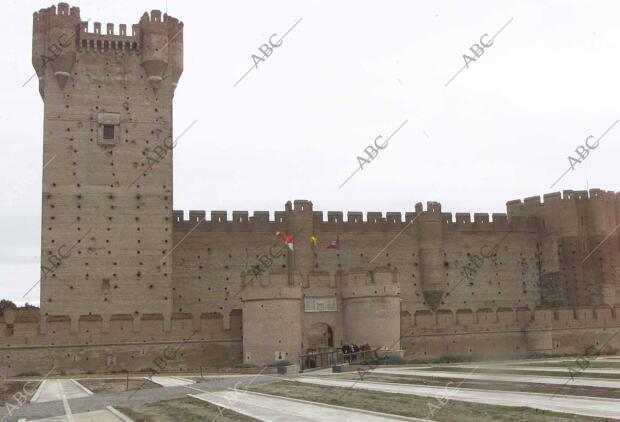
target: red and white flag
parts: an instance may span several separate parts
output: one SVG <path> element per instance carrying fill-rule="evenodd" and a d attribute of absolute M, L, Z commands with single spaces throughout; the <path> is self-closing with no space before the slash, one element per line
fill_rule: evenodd
<path fill-rule="evenodd" d="M 287 234 L 286 238 L 286 242 L 285 242 L 290 250 L 294 250 L 294 238 L 293 234 Z"/>
<path fill-rule="evenodd" d="M 338 235 L 336 240 L 332 240 L 330 241 L 328 247 L 327 245 L 327 249 L 333 249 L 340 250 L 340 242 L 339 237 Z"/>
<path fill-rule="evenodd" d="M 276 232 L 276 236 L 283 242 L 285 243 L 290 250 L 294 250 L 294 235 L 292 234 L 280 232 Z"/>

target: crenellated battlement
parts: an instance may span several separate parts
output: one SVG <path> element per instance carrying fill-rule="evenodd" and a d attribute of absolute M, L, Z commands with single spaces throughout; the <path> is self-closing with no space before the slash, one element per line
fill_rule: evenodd
<path fill-rule="evenodd" d="M 180 312 L 169 315 L 158 313 L 147 313 L 135 315 L 125 314 L 112 314 L 54 315 L 45 317 L 41 315 L 38 309 L 33 310 L 9 309 L 0 318 L 0 347 L 20 346 L 24 344 L 52 344 L 56 345 L 67 344 L 96 343 L 97 337 L 92 335 L 102 335 L 101 343 L 119 340 L 128 336 L 139 338 L 141 333 L 146 337 L 159 340 L 166 339 L 170 340 L 181 338 L 188 332 L 199 331 L 203 329 L 218 330 L 223 333 L 229 328 L 228 320 L 238 314 L 238 310 L 231 309 L 225 313 L 220 310 L 204 310 L 200 313 L 195 315 Z M 23 340 L 25 335 L 31 339 Z"/>
<path fill-rule="evenodd" d="M 164 13 L 163 16 L 161 10 L 153 9 L 150 13 L 146 12 L 141 16 L 140 23 L 146 23 L 157 24 L 162 23 L 168 25 L 182 25 L 182 23 L 176 18 L 170 16 Z"/>
<path fill-rule="evenodd" d="M 163 13 L 163 20 L 161 10 L 152 10 L 150 13 L 146 12 L 141 17 L 139 24 L 142 29 L 148 31 L 169 33 L 173 34 L 182 32 L 183 27 L 183 23 L 176 18 Z"/>
<path fill-rule="evenodd" d="M 387 212 L 370 211 L 365 213 L 358 211 L 326 211 L 314 211 L 310 201 L 290 201 L 285 204 L 285 211 L 275 211 L 272 218 L 268 211 L 232 211 L 232 216 L 228 211 L 215 210 L 210 212 L 210 218 L 205 211 L 190 210 L 187 219 L 183 210 L 173 210 L 173 223 L 181 228 L 185 227 L 190 228 L 202 221 L 208 229 L 214 230 L 223 229 L 231 231 L 247 231 L 255 227 L 265 227 L 276 230 L 284 229 L 293 219 L 306 218 L 312 222 L 316 231 L 326 230 L 330 231 L 337 230 L 348 232 L 358 230 L 371 231 L 400 230 L 408 225 L 414 226 L 425 223 L 427 217 L 440 221 L 445 231 L 467 230 L 478 231 L 504 231 L 508 230 L 529 231 L 537 230 L 535 219 L 521 215 L 508 216 L 504 213 L 493 213 L 491 217 L 486 213 L 474 213 L 472 218 L 472 213 L 458 213 L 441 212 L 441 203 L 429 202 L 425 211 L 418 202 L 415 212 Z"/>
<path fill-rule="evenodd" d="M 154 10 L 150 16 L 146 13 L 142 16 L 139 24 L 135 24 L 131 25 L 131 34 L 127 33 L 127 24 L 119 24 L 117 33 L 115 30 L 115 24 L 107 22 L 104 33 L 101 22 L 94 22 L 92 31 L 89 31 L 89 27 L 88 22 L 81 22 L 79 46 L 82 50 L 87 51 L 93 50 L 107 52 L 138 51 L 142 49 L 142 39 L 143 33 L 147 33 L 155 31 L 168 38 L 162 46 L 168 46 L 171 39 L 182 43 L 182 33 L 183 23 L 173 17 L 164 14 L 162 22 L 160 11 Z"/>
<path fill-rule="evenodd" d="M 189 333 L 216 329 L 223 334 L 227 330 L 225 322 L 228 318 L 241 316 L 239 310 L 231 309 L 225 314 L 218 310 L 206 310 L 196 315 L 180 312 L 169 315 L 151 313 L 138 315 L 120 314 L 105 315 L 95 314 L 88 314 L 76 316 L 66 315 L 55 315 L 42 318 L 37 310 L 7 310 L 0 318 L 0 347 L 23 347 L 24 336 L 30 336 L 29 345 L 45 344 L 56 337 L 55 344 L 88 344 L 93 335 L 102 335 L 101 344 L 111 341 L 106 335 L 135 337 L 141 333 L 155 340 L 170 340 L 181 339 Z M 485 327 L 510 323 L 532 327 L 542 324 L 552 324 L 556 329 L 594 327 L 620 324 L 620 304 L 614 307 L 608 306 L 551 309 L 543 308 L 461 308 L 454 310 L 439 309 L 435 312 L 427 310 L 417 310 L 410 312 L 403 308 L 403 313 L 411 316 L 411 326 L 420 329 L 428 328 L 434 330 L 439 327 L 448 326 L 470 328 L 480 326 L 482 331 Z M 352 285 L 346 288 L 370 288 L 372 296 L 388 293 L 389 295 L 398 294 L 397 290 L 382 292 L 377 291 L 378 287 L 398 286 L 391 270 L 376 268 L 375 273 L 375 282 L 370 282 L 365 269 L 352 270 L 346 275 L 357 276 L 357 281 L 351 279 Z M 346 298 L 361 297 L 363 292 L 352 292 Z M 239 335 L 239 332 L 226 334 Z M 301 290 L 292 288 L 296 293 Z M 439 314 L 442 321 L 437 320 Z M 302 297 L 295 295 L 296 299 Z"/>
<path fill-rule="evenodd" d="M 544 203 L 539 195 L 525 198 L 523 200 L 519 199 L 508 201 L 507 204 L 509 211 L 515 207 L 520 205 L 527 208 L 539 206 L 552 205 L 557 205 L 560 201 L 569 202 L 592 200 L 607 201 L 613 201 L 620 196 L 620 192 L 606 191 L 597 188 L 593 188 L 588 191 L 583 190 L 581 191 L 565 190 L 561 192 L 556 192 L 545 194 L 543 196 Z"/>
<path fill-rule="evenodd" d="M 51 17 L 70 17 L 76 19 L 80 18 L 80 7 L 70 7 L 69 4 L 63 2 L 58 4 L 58 6 L 53 5 L 47 8 L 43 8 L 38 11 L 33 13 L 33 23 L 36 25 L 43 25 L 50 22 Z"/>
<path fill-rule="evenodd" d="M 239 295 L 241 300 L 245 302 L 256 300 L 300 300 L 302 297 L 302 291 L 303 279 L 299 273 L 295 273 L 289 274 L 289 271 L 276 270 L 274 269 L 258 275 L 249 272 L 241 274 L 241 289 Z"/>
<path fill-rule="evenodd" d="M 130 35 L 127 34 L 127 25 L 123 24 L 119 24 L 119 29 L 116 35 L 113 23 L 107 23 L 105 33 L 102 33 L 102 27 L 100 22 L 94 22 L 92 32 L 89 33 L 88 22 L 83 22 L 79 36 L 78 45 L 81 51 L 114 52 L 118 53 L 125 52 L 139 52 L 141 48 L 140 30 L 138 25 L 132 25 Z"/>
<path fill-rule="evenodd" d="M 91 35 L 92 36 L 96 35 L 101 37 L 101 39 L 106 39 L 106 37 L 126 37 L 133 38 L 139 41 L 140 30 L 137 24 L 132 25 L 132 30 L 131 34 L 127 34 L 127 24 L 119 24 L 118 33 L 115 33 L 115 23 L 107 23 L 105 28 L 105 32 L 102 32 L 102 26 L 101 22 L 94 22 L 92 31 L 89 31 L 89 23 L 90 22 L 86 21 L 82 23 L 81 30 L 80 32 L 82 37 Z"/>
<path fill-rule="evenodd" d="M 372 286 L 389 285 L 398 283 L 397 270 L 393 268 L 382 266 L 373 267 L 369 266 L 350 268 L 348 271 L 339 273 L 339 276 L 342 280 L 342 287 L 361 287 Z"/>
<path fill-rule="evenodd" d="M 561 332 L 567 328 L 576 329 L 594 329 L 620 325 L 620 305 L 615 307 L 606 306 L 592 307 L 547 309 L 549 308 L 498 308 L 494 309 L 486 308 L 462 308 L 455 311 L 440 309 L 435 312 L 424 310 L 403 311 L 404 325 L 416 330 L 420 334 L 442 334 L 451 335 L 461 333 L 468 333 L 496 331 L 500 333 L 508 329 L 515 329 L 535 332 L 539 330 L 557 330 Z"/>

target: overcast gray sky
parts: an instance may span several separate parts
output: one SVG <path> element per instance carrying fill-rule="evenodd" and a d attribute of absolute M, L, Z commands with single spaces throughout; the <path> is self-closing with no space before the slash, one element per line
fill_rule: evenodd
<path fill-rule="evenodd" d="M 552 189 L 548 188 L 569 166 L 568 157 L 589 136 L 599 137 L 620 117 L 618 76 L 620 72 L 620 1 L 247 1 L 131 0 L 83 1 L 70 5 L 80 7 L 82 19 L 107 23 L 137 23 L 144 10 L 159 9 L 184 21 L 184 71 L 175 95 L 174 122 L 176 135 L 196 119 L 196 124 L 183 136 L 174 152 L 174 208 L 184 210 L 281 210 L 287 200 L 312 199 L 315 210 L 368 211 L 412 211 L 417 201 L 437 200 L 447 212 L 505 212 L 505 201 L 566 189 L 600 188 L 619 191 L 620 124 L 607 133 L 596 150 Z M 0 61 L 0 131 L 3 147 L 0 163 L 0 298 L 38 302 L 38 287 L 24 300 L 22 295 L 39 277 L 43 105 L 35 79 L 21 87 L 33 72 L 31 64 L 32 12 L 54 3 L 29 0 L 4 0 Z M 254 64 L 251 58 L 273 33 L 282 35 L 303 17 L 277 50 L 233 88 L 233 84 Z M 385 139 L 407 120 L 376 158 L 357 172 L 342 189 L 337 188 L 359 166 L 356 157 L 380 135 Z M 446 83 L 464 66 L 463 54 L 486 33 L 485 42 L 509 22 L 490 47 L 445 87 Z"/>

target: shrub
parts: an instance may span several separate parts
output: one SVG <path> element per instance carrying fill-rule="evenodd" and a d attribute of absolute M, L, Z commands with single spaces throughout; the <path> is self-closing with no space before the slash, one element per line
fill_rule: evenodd
<path fill-rule="evenodd" d="M 378 364 L 381 365 L 401 365 L 406 363 L 405 358 L 404 360 L 401 356 L 395 355 L 388 355 L 378 359 Z"/>
<path fill-rule="evenodd" d="M 42 375 L 38 372 L 34 372 L 35 371 L 31 372 L 25 372 L 18 374 L 18 377 L 39 377 Z"/>
<path fill-rule="evenodd" d="M 259 367 L 257 365 L 246 363 L 235 363 L 233 366 L 233 368 L 240 369 L 244 369 L 255 368 Z"/>

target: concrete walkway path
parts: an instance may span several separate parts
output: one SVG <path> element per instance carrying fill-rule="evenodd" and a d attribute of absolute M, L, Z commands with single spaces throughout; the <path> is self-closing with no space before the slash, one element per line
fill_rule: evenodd
<path fill-rule="evenodd" d="M 137 391 L 103 392 L 86 397 L 71 399 L 65 404 L 70 405 L 70 411 L 74 414 L 89 412 L 95 409 L 103 409 L 107 406 L 122 407 L 130 407 L 134 404 L 154 403 L 165 400 L 169 400 L 187 397 L 187 393 L 194 393 L 196 387 L 204 391 L 220 391 L 235 387 L 243 388 L 247 385 L 254 385 L 273 382 L 283 379 L 293 378 L 289 376 L 272 376 L 256 375 L 249 377 L 244 375 L 234 378 L 210 379 L 196 384 L 164 388 L 141 389 Z M 16 409 L 9 409 L 5 406 L 0 406 L 0 419 L 5 418 L 3 422 L 16 422 L 20 419 L 35 420 L 59 416 L 68 413 L 63 401 L 51 401 L 39 403 L 30 402 Z"/>
<path fill-rule="evenodd" d="M 40 403 L 66 399 L 70 399 L 86 397 L 93 395 L 93 393 L 73 379 L 47 379 L 42 382 L 32 398 L 31 403 Z"/>
<path fill-rule="evenodd" d="M 500 361 L 500 362 L 519 365 L 525 365 L 547 363 L 572 362 L 581 357 L 580 355 L 576 355 L 570 356 L 556 358 L 538 359 L 530 359 L 510 361 Z M 611 363 L 615 362 L 618 363 L 620 358 L 616 356 L 602 355 L 598 355 L 600 356 L 590 358 L 594 361 L 607 361 Z"/>
<path fill-rule="evenodd" d="M 267 422 L 317 422 L 348 421 L 371 422 L 406 421 L 423 421 L 422 419 L 410 418 L 337 406 L 328 405 L 301 400 L 291 399 L 270 395 L 236 391 L 222 391 L 218 392 L 212 392 L 195 395 L 191 394 L 189 396 L 244 415 Z"/>
<path fill-rule="evenodd" d="M 145 378 L 151 381 L 164 387 L 172 387 L 190 385 L 195 383 L 195 381 L 188 379 L 179 377 L 169 376 L 154 376 L 150 378 L 146 377 Z"/>
<path fill-rule="evenodd" d="M 620 420 L 620 400 L 588 397 L 571 396 L 536 393 L 484 390 L 465 388 L 426 386 L 407 384 L 385 383 L 361 381 L 338 380 L 314 378 L 300 378 L 295 381 L 303 383 L 336 387 L 349 388 L 413 395 L 438 398 L 442 400 L 455 400 L 493 405 L 510 406 L 518 406 L 587 416 L 613 418 Z"/>
<path fill-rule="evenodd" d="M 528 366 L 530 367 L 522 366 L 500 366 L 482 367 L 479 368 L 498 370 L 523 371 L 532 371 L 556 373 L 560 373 L 569 376 L 569 367 L 544 367 Z M 577 372 L 583 374 L 615 374 L 620 375 L 620 368 L 615 369 L 609 368 L 587 368 L 582 371 L 576 362 L 574 366 L 570 369 L 574 372 Z M 477 367 L 474 365 L 459 365 L 458 367 L 472 370 Z"/>
<path fill-rule="evenodd" d="M 560 385 L 583 386 L 620 389 L 620 380 L 615 380 L 595 378 L 576 377 L 572 380 L 567 371 L 564 376 L 528 375 L 518 375 L 510 374 L 504 375 L 482 374 L 476 374 L 473 369 L 460 372 L 456 371 L 437 371 L 382 368 L 370 371 L 375 374 L 383 374 L 413 376 L 444 378 L 456 378 L 468 380 L 477 380 L 507 382 L 517 382 L 547 384 Z"/>

